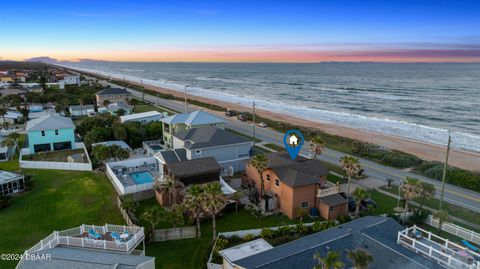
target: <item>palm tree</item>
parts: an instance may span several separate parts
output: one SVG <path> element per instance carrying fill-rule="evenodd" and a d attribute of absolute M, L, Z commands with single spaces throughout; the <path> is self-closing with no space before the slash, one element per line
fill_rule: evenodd
<path fill-rule="evenodd" d="M 356 188 L 353 192 L 352 195 L 354 199 L 356 204 L 355 217 L 358 217 L 361 204 L 362 201 L 368 197 L 368 195 L 366 191 L 364 189 L 360 188 Z"/>
<path fill-rule="evenodd" d="M 159 190 L 163 193 L 168 193 L 168 201 L 170 206 L 171 206 L 176 203 L 176 200 L 177 199 L 173 199 L 177 185 L 177 181 L 176 178 L 172 177 L 173 176 L 166 175 L 164 180 L 159 182 L 158 187 Z M 172 200 L 175 200 L 173 202 L 172 204 Z"/>
<path fill-rule="evenodd" d="M 421 198 L 422 202 L 420 204 L 420 210 L 422 210 L 425 200 L 428 200 L 434 197 L 436 192 L 435 186 L 432 184 L 425 182 L 421 181 L 423 182 L 420 182 L 421 190 Z"/>
<path fill-rule="evenodd" d="M 366 250 L 360 248 L 356 248 L 358 249 L 348 251 L 347 256 L 353 263 L 355 268 L 357 269 L 361 269 L 368 268 L 369 264 L 371 264 L 374 260 L 373 256 L 369 254 Z"/>
<path fill-rule="evenodd" d="M 185 195 L 183 200 L 183 204 L 185 207 L 196 221 L 197 228 L 196 233 L 196 237 L 199 238 L 200 236 L 200 221 L 204 213 L 202 205 L 203 201 L 202 200 L 202 194 L 204 190 L 202 185 L 190 185 L 185 191 Z"/>
<path fill-rule="evenodd" d="M 406 216 L 408 209 L 408 205 L 409 201 L 410 201 L 421 196 L 422 194 L 422 187 L 419 180 L 415 178 L 407 177 L 406 178 L 406 179 L 402 185 L 400 186 L 402 193 L 403 191 L 405 202 L 405 210 L 404 208 L 405 215 L 405 219 L 403 220 L 406 220 Z"/>
<path fill-rule="evenodd" d="M 438 210 L 434 215 L 435 217 L 439 219 L 438 233 L 439 237 L 441 234 L 443 222 L 444 224 L 447 220 L 448 222 L 448 212 L 444 210 Z"/>
<path fill-rule="evenodd" d="M 264 193 L 265 189 L 263 176 L 263 172 L 267 169 L 269 160 L 262 154 L 257 154 L 252 158 L 250 159 L 249 164 L 256 170 L 260 177 L 261 187 L 260 196 L 262 200 Z"/>
<path fill-rule="evenodd" d="M 161 222 L 164 217 L 164 213 L 162 211 L 160 207 L 155 205 L 148 209 L 140 215 L 140 219 L 141 218 L 146 221 L 151 225 L 151 238 L 153 238 L 154 231 L 156 226 Z"/>
<path fill-rule="evenodd" d="M 314 266 L 314 269 L 339 269 L 344 267 L 344 263 L 340 260 L 340 254 L 336 251 L 328 251 L 327 255 L 325 257 L 321 257 L 319 253 L 317 251 L 315 255 L 314 254 L 314 259 L 319 264 Z"/>
<path fill-rule="evenodd" d="M 3 125 L 5 129 L 6 127 L 5 115 L 7 114 L 7 109 L 6 109 L 2 107 L 1 109 L 0 107 L 0 116 L 1 116 L 3 120 Z"/>
<path fill-rule="evenodd" d="M 240 203 L 240 199 L 244 197 L 244 193 L 241 191 L 237 191 L 231 195 L 230 198 L 234 200 L 235 200 L 235 207 L 237 213 L 238 211 L 238 204 Z"/>
<path fill-rule="evenodd" d="M 204 191 L 201 196 L 202 198 L 202 208 L 207 214 L 211 216 L 212 220 L 212 224 L 213 240 L 217 239 L 216 238 L 216 215 L 220 213 L 225 207 L 227 203 L 227 200 L 222 191 L 220 183 L 216 182 L 212 182 L 205 185 Z"/>
<path fill-rule="evenodd" d="M 350 195 L 351 178 L 355 175 L 359 175 L 358 174 L 361 169 L 361 167 L 358 159 L 352 156 L 346 155 L 340 159 L 341 166 L 342 168 L 345 172 L 348 178 L 347 196 Z M 346 204 L 347 212 L 348 214 L 348 203 Z"/>
<path fill-rule="evenodd" d="M 15 141 L 16 149 L 18 152 L 19 150 L 19 146 L 18 141 L 21 135 L 19 133 L 15 132 L 8 134 L 7 139 L 10 139 Z"/>
<path fill-rule="evenodd" d="M 317 155 L 321 155 L 323 152 L 323 148 L 325 145 L 325 143 L 322 138 L 318 135 L 314 137 L 313 136 L 311 143 L 311 149 L 314 153 L 313 159 L 316 159 Z"/>

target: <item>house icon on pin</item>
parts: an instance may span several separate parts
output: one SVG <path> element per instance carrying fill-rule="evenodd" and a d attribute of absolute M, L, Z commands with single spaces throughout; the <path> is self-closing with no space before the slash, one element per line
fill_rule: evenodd
<path fill-rule="evenodd" d="M 298 144 L 298 138 L 294 135 L 293 135 L 289 137 L 289 144 L 294 147 L 296 147 Z"/>

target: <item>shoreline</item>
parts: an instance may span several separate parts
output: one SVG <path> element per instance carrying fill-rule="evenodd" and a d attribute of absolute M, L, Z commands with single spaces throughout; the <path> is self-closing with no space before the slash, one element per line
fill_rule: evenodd
<path fill-rule="evenodd" d="M 345 137 L 375 144 L 386 147 L 393 150 L 397 150 L 414 155 L 424 160 L 445 162 L 446 146 L 435 144 L 413 139 L 359 129 L 347 126 L 323 122 L 313 121 L 299 118 L 257 108 L 255 113 L 262 117 L 277 121 L 288 122 L 300 126 L 319 129 L 329 134 Z M 459 149 L 451 149 L 449 159 L 449 165 L 476 172 L 480 172 L 480 153 Z M 251 111 L 252 108 L 244 105 L 216 100 L 214 99 L 190 94 L 187 98 L 209 104 L 216 105 L 239 111 Z M 170 94 L 176 97 L 183 98 L 183 92 L 143 83 L 143 88 L 164 94 Z M 81 73 L 108 79 L 106 76 L 90 72 L 77 70 L 67 67 L 62 67 Z M 124 81 L 133 85 L 142 86 L 140 83 L 129 80 Z M 208 109 L 190 104 L 189 107 L 194 107 L 198 109 Z M 223 113 L 209 109 L 210 112 L 223 115 Z"/>

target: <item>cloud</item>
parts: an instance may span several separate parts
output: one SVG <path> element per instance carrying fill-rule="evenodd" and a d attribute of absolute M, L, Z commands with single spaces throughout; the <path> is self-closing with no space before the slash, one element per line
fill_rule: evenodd
<path fill-rule="evenodd" d="M 34 62 L 52 63 L 57 63 L 58 61 L 57 59 L 46 56 L 41 56 L 39 57 L 34 57 L 27 59 L 25 59 L 25 61 Z"/>

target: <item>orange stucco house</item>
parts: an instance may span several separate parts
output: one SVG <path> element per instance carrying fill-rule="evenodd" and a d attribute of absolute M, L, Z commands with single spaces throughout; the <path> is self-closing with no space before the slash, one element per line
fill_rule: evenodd
<path fill-rule="evenodd" d="M 309 159 L 299 156 L 293 161 L 286 152 L 276 152 L 266 155 L 269 161 L 268 167 L 263 174 L 265 193 L 272 197 L 271 202 L 265 203 L 266 211 L 271 210 L 278 207 L 282 213 L 291 218 L 297 217 L 297 212 L 299 208 L 304 208 L 309 212 L 311 208 L 317 208 L 320 212 L 325 210 L 325 205 L 320 206 L 321 201 L 318 196 L 318 190 L 327 187 L 326 182 L 326 178 L 329 171 L 317 160 Z M 253 184 L 259 193 L 261 186 L 260 176 L 252 166 L 248 164 L 245 171 L 247 179 Z M 335 212 L 335 217 L 345 212 Z"/>

